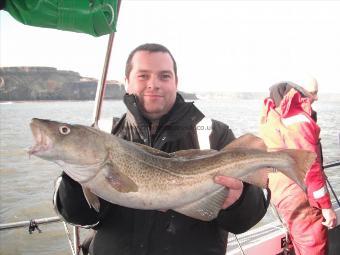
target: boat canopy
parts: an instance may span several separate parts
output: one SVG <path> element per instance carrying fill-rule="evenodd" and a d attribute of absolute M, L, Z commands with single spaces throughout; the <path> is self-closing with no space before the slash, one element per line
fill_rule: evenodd
<path fill-rule="evenodd" d="M 24 24 L 28 25 L 82 33 L 88 34 L 96 37 L 114 32 L 116 32 L 116 26 L 118 13 L 117 0 L 44 0 L 5 0 L 4 10 L 10 13 L 15 19 Z"/>

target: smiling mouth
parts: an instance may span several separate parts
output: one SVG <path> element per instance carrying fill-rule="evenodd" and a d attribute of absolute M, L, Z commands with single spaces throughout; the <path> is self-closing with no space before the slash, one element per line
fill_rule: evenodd
<path fill-rule="evenodd" d="M 145 94 L 144 97 L 158 98 L 162 98 L 164 96 L 153 94 Z"/>
<path fill-rule="evenodd" d="M 33 136 L 35 143 L 34 145 L 30 147 L 28 152 L 29 156 L 32 155 L 36 155 L 49 150 L 52 146 L 52 141 L 43 130 L 43 129 L 38 126 L 40 125 L 38 125 L 33 122 L 30 125 Z"/>

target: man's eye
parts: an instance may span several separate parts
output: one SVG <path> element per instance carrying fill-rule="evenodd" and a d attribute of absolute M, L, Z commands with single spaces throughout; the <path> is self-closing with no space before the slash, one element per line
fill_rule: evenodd
<path fill-rule="evenodd" d="M 162 80 L 167 80 L 171 79 L 171 75 L 167 74 L 162 74 L 161 77 Z"/>
<path fill-rule="evenodd" d="M 136 77 L 139 77 L 137 78 L 143 80 L 147 79 L 147 75 L 145 74 L 140 74 Z"/>

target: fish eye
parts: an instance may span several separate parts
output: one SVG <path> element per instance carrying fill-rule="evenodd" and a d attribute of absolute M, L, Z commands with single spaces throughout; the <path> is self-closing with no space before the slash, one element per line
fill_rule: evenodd
<path fill-rule="evenodd" d="M 64 135 L 66 135 L 70 133 L 71 131 L 69 127 L 67 126 L 60 126 L 59 129 L 60 133 Z"/>

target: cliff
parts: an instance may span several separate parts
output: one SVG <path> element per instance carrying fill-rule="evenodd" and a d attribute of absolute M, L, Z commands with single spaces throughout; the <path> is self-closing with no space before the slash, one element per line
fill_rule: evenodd
<path fill-rule="evenodd" d="M 0 101 L 39 100 L 92 100 L 95 98 L 97 79 L 81 77 L 78 72 L 60 70 L 50 67 L 4 67 L 0 69 Z M 105 98 L 112 99 L 121 99 L 125 93 L 124 86 L 115 81 L 109 81 L 106 90 Z"/>
<path fill-rule="evenodd" d="M 94 100 L 98 81 L 92 78 L 81 77 L 79 73 L 71 71 L 58 70 L 52 67 L 2 67 L 0 70 L 0 101 L 43 100 Z M 117 81 L 107 81 L 105 96 L 106 99 L 112 99 L 121 100 L 126 91 L 123 85 Z M 197 99 L 195 94 L 180 92 L 186 99 Z"/>

